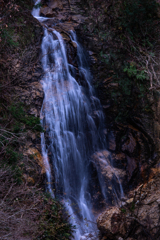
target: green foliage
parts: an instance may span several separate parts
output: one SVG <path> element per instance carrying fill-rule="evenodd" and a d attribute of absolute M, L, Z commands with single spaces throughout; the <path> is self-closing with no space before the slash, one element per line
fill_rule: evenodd
<path fill-rule="evenodd" d="M 134 77 L 138 80 L 142 80 L 142 81 L 148 78 L 147 73 L 146 75 L 145 70 L 143 70 L 137 69 L 136 64 L 135 62 L 131 62 L 130 65 L 125 67 L 123 71 L 127 73 L 128 77 Z"/>
<path fill-rule="evenodd" d="M 11 47 L 18 47 L 19 44 L 17 44 L 19 43 L 13 40 L 14 33 L 14 29 L 10 27 L 8 28 L 2 28 L 0 31 L 1 36 L 2 40 L 2 45 L 4 42 L 8 42 L 6 43 Z"/>
<path fill-rule="evenodd" d="M 15 164 L 22 158 L 22 154 L 19 153 L 12 148 L 14 147 L 7 147 L 6 152 L 6 159 L 8 164 Z"/>
<path fill-rule="evenodd" d="M 108 54 L 106 54 L 101 51 L 100 53 L 101 61 L 107 63 L 105 64 L 109 64 L 110 59 L 110 55 Z"/>
<path fill-rule="evenodd" d="M 142 36 L 144 41 L 149 41 L 150 35 L 154 33 L 153 21 L 158 18 L 158 3 L 154 0 L 153 1 L 147 0 L 134 0 L 136 1 L 129 0 L 125 0 L 122 2 L 121 11 L 120 24 L 130 35 L 134 37 L 138 37 Z"/>
<path fill-rule="evenodd" d="M 130 207 L 130 211 L 134 212 L 135 208 L 135 202 L 132 202 L 131 206 Z"/>
<path fill-rule="evenodd" d="M 122 213 L 126 213 L 126 209 L 122 208 L 120 209 Z"/>
<path fill-rule="evenodd" d="M 23 183 L 22 176 L 22 169 L 21 171 L 20 167 L 16 166 L 12 166 L 13 176 L 15 182 L 20 185 L 21 184 Z"/>
<path fill-rule="evenodd" d="M 17 132 L 21 130 L 21 123 L 25 124 L 27 129 L 28 128 L 36 131 L 42 132 L 43 130 L 43 129 L 40 123 L 40 119 L 37 117 L 30 115 L 28 115 L 25 113 L 23 105 L 21 103 L 14 105 L 13 103 L 10 107 L 9 110 L 12 115 L 17 121 L 14 127 L 14 131 Z"/>
<path fill-rule="evenodd" d="M 42 7 L 42 3 L 37 3 L 39 4 L 34 5 L 34 8 L 38 9 L 38 8 Z"/>
<path fill-rule="evenodd" d="M 36 240 L 53 240 L 51 239 L 57 240 L 61 239 L 62 240 L 68 240 L 72 238 L 73 226 L 69 223 L 68 218 L 69 217 L 64 217 L 63 212 L 64 207 L 63 206 L 58 200 L 54 199 L 53 199 L 47 194 L 48 195 L 44 196 L 44 203 L 46 207 L 45 208 L 43 212 L 43 216 L 41 220 L 40 227 L 40 231 L 43 232 Z"/>

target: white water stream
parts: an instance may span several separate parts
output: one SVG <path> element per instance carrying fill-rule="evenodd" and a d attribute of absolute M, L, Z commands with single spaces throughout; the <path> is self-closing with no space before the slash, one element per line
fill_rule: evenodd
<path fill-rule="evenodd" d="M 104 149 L 105 145 L 103 130 L 103 113 L 101 109 L 100 101 L 95 97 L 91 82 L 91 76 L 86 58 L 82 48 L 76 38 L 76 34 L 73 32 L 70 33 L 71 40 L 77 44 L 77 54 L 79 74 L 85 83 L 85 88 L 79 85 L 71 72 L 74 68 L 72 65 L 68 64 L 65 45 L 60 33 L 55 30 L 49 32 L 46 27 L 44 30 L 44 35 L 41 46 L 42 54 L 42 63 L 44 74 L 42 82 L 44 93 L 44 98 L 41 113 L 42 124 L 45 130 L 45 134 L 41 133 L 41 139 L 42 153 L 46 170 L 47 183 L 47 187 L 53 198 L 57 196 L 62 198 L 71 218 L 71 223 L 77 226 L 77 230 L 75 234 L 74 239 L 78 240 L 83 239 L 98 239 L 95 216 L 92 212 L 92 194 L 90 190 L 91 176 L 92 178 L 91 167 L 91 155 L 100 149 Z M 39 16 L 41 10 L 33 8 L 32 15 L 40 21 L 45 19 Z M 106 194 L 104 189 L 104 185 L 99 179 L 99 185 L 104 199 L 106 199 Z M 99 124 L 96 126 L 93 116 L 93 112 L 96 112 Z M 39 0 L 35 4 L 41 3 Z M 121 187 L 121 196 L 123 191 Z"/>

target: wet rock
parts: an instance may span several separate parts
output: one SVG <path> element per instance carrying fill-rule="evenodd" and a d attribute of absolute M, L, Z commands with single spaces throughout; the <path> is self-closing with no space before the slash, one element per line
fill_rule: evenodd
<path fill-rule="evenodd" d="M 108 138 L 108 149 L 111 151 L 115 151 L 116 149 L 116 140 L 115 135 L 113 131 L 111 131 L 110 133 L 109 131 Z"/>
<path fill-rule="evenodd" d="M 52 9 L 48 7 L 45 7 L 41 8 L 40 12 L 43 16 L 48 17 L 55 17 L 56 15 L 52 10 Z"/>
<path fill-rule="evenodd" d="M 159 225 L 160 207 L 159 209 L 160 203 L 160 170 L 158 166 L 156 168 L 152 168 L 153 172 L 150 176 L 149 182 L 145 184 L 142 184 L 134 190 L 130 192 L 131 198 L 127 199 L 121 208 L 113 207 L 107 210 L 100 215 L 97 220 L 98 227 L 101 233 L 101 239 L 105 238 L 109 239 L 118 240 L 120 237 L 129 240 L 137 240 L 146 239 L 145 231 L 149 235 L 147 236 L 152 236 L 152 239 L 160 239 L 156 237 L 159 236 Z M 127 233 L 130 233 L 128 239 L 127 237 Z"/>
<path fill-rule="evenodd" d="M 49 8 L 51 8 L 53 10 L 62 10 L 63 9 L 63 5 L 61 1 L 59 0 L 50 0 L 48 4 Z"/>
<path fill-rule="evenodd" d="M 126 156 L 125 154 L 121 152 L 122 153 L 119 153 L 115 154 L 117 153 L 112 153 L 112 157 L 114 166 L 120 168 L 125 169 L 127 165 L 127 161 Z"/>
<path fill-rule="evenodd" d="M 133 154 L 134 150 L 135 152 L 136 146 L 137 144 L 135 139 L 131 133 L 129 133 L 127 141 L 122 145 L 122 151 L 129 153 L 129 154 Z"/>
<path fill-rule="evenodd" d="M 67 34 L 62 32 L 61 35 L 62 36 L 64 40 L 69 41 L 71 40 L 69 36 Z"/>
<path fill-rule="evenodd" d="M 118 238 L 124 236 L 126 232 L 126 230 L 123 220 L 122 222 L 123 217 L 121 212 L 119 208 L 117 207 L 111 207 L 101 214 L 97 219 L 97 224 L 98 228 L 101 232 L 104 236 L 105 234 L 106 239 L 111 239 L 118 240 Z"/>
<path fill-rule="evenodd" d="M 94 56 L 91 56 L 90 58 L 92 63 L 94 64 L 97 63 L 98 59 Z"/>
<path fill-rule="evenodd" d="M 71 43 L 75 49 L 76 47 L 77 49 L 77 45 L 76 42 L 71 42 Z"/>
<path fill-rule="evenodd" d="M 73 32 L 78 25 L 78 23 L 68 22 L 70 21 L 62 23 L 59 23 L 57 26 L 64 30 L 68 32 L 70 32 L 71 29 Z"/>
<path fill-rule="evenodd" d="M 117 182 L 119 182 L 119 178 L 121 180 L 123 180 L 126 174 L 126 172 L 124 170 L 115 168 L 112 166 L 111 165 L 111 155 L 109 151 L 105 150 L 104 150 L 100 152 L 96 152 L 92 157 L 93 160 L 96 165 L 99 169 L 106 183 L 114 178 L 116 178 Z"/>
<path fill-rule="evenodd" d="M 127 167 L 128 175 L 128 179 L 129 181 L 132 177 L 134 172 L 137 167 L 137 163 L 136 163 L 135 159 L 128 156 L 127 157 Z"/>

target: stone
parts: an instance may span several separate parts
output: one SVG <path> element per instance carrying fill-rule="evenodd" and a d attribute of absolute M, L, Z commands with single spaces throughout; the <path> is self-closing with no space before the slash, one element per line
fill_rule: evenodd
<path fill-rule="evenodd" d="M 65 33 L 62 32 L 61 35 L 63 39 L 63 40 L 70 41 L 70 37 Z"/>
<path fill-rule="evenodd" d="M 93 64 L 97 63 L 98 60 L 95 56 L 91 56 L 91 61 Z"/>
<path fill-rule="evenodd" d="M 47 7 L 42 7 L 40 11 L 40 13 L 46 17 L 56 17 L 56 15 L 52 10 L 51 8 Z"/>
<path fill-rule="evenodd" d="M 95 27 L 95 24 L 93 23 L 89 23 L 87 29 L 88 27 L 89 32 L 92 33 Z"/>
<path fill-rule="evenodd" d="M 127 157 L 127 168 L 128 176 L 128 180 L 130 180 L 134 172 L 137 167 L 137 163 L 136 163 L 135 159 L 128 156 Z"/>
<path fill-rule="evenodd" d="M 76 42 L 71 42 L 74 48 L 77 48 L 77 46 Z"/>
<path fill-rule="evenodd" d="M 43 158 L 39 151 L 35 148 L 31 147 L 25 152 L 29 155 L 31 155 L 41 168 L 41 174 L 44 174 L 46 172 L 45 167 L 43 160 Z"/>
<path fill-rule="evenodd" d="M 126 200 L 127 205 L 128 204 L 132 203 L 134 199 L 133 198 L 129 198 L 131 199 Z"/>
<path fill-rule="evenodd" d="M 108 137 L 108 149 L 111 151 L 115 151 L 116 149 L 116 140 L 114 132 L 110 131 L 112 132 L 109 132 Z"/>
<path fill-rule="evenodd" d="M 57 9 L 62 10 L 63 8 L 62 2 L 59 0 L 50 0 L 48 4 L 48 5 L 50 9 L 55 10 Z"/>
<path fill-rule="evenodd" d="M 34 179 L 32 177 L 28 177 L 27 180 L 28 184 L 30 185 L 34 185 L 35 183 Z"/>
<path fill-rule="evenodd" d="M 115 168 L 112 165 L 111 167 L 110 160 L 111 156 L 109 151 L 105 150 L 98 152 L 96 152 L 92 157 L 93 161 L 97 167 L 98 168 L 100 168 L 100 171 L 106 182 L 110 181 L 114 178 L 112 177 L 116 177 L 118 183 L 125 177 L 126 173 L 124 170 Z"/>
<path fill-rule="evenodd" d="M 36 117 L 38 117 L 38 112 L 36 108 L 32 108 L 29 110 L 29 114 L 34 115 Z"/>
<path fill-rule="evenodd" d="M 97 225 L 99 230 L 104 234 L 106 238 L 112 239 L 116 239 L 118 240 L 119 237 L 123 237 L 125 235 L 126 231 L 124 224 L 125 223 L 121 220 L 123 219 L 120 209 L 117 207 L 115 206 L 108 209 L 100 215 L 97 219 Z"/>
<path fill-rule="evenodd" d="M 70 30 L 75 31 L 75 28 L 80 24 L 69 21 L 65 21 L 65 22 L 57 24 L 57 28 L 58 27 L 67 32 L 68 32 L 72 31 Z"/>
<path fill-rule="evenodd" d="M 136 146 L 136 141 L 132 134 L 130 133 L 129 133 L 127 141 L 122 145 L 122 151 L 126 152 L 125 151 L 128 153 L 133 154 L 134 150 L 135 152 Z"/>
<path fill-rule="evenodd" d="M 88 52 L 90 56 L 94 55 L 95 53 L 91 51 Z"/>
<path fill-rule="evenodd" d="M 116 153 L 112 153 L 112 158 L 114 163 L 114 167 L 115 166 L 119 168 L 123 168 L 122 169 L 126 168 L 127 164 L 127 161 L 125 153 L 119 152 L 121 153 L 114 154 Z"/>
<path fill-rule="evenodd" d="M 107 87 L 118 88 L 119 84 L 117 83 L 110 83 L 110 85 L 109 83 Z"/>
<path fill-rule="evenodd" d="M 73 15 L 72 18 L 72 20 L 78 23 L 83 23 L 84 22 L 86 18 L 85 18 L 81 15 Z"/>

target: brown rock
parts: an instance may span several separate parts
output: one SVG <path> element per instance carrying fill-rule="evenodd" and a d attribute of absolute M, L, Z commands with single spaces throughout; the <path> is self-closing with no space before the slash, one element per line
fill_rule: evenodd
<path fill-rule="evenodd" d="M 65 33 L 62 32 L 61 35 L 62 36 L 64 40 L 69 41 L 70 41 L 70 37 Z"/>
<path fill-rule="evenodd" d="M 28 184 L 30 185 L 34 185 L 35 183 L 34 179 L 32 177 L 28 177 L 27 180 Z"/>
<path fill-rule="evenodd" d="M 120 85 L 117 83 L 110 83 L 110 85 L 109 83 L 107 87 L 116 88 Z"/>
<path fill-rule="evenodd" d="M 124 170 L 115 168 L 111 166 L 110 161 L 110 152 L 106 150 L 102 150 L 104 151 L 96 152 L 92 157 L 93 161 L 98 168 L 100 168 L 100 171 L 105 180 L 108 181 L 108 180 L 111 181 L 114 176 L 118 177 L 121 180 L 125 177 L 126 173 Z M 117 181 L 119 181 L 118 178 Z"/>
<path fill-rule="evenodd" d="M 101 232 L 102 233 L 106 235 L 104 236 L 110 239 L 117 239 L 120 237 L 125 235 L 126 231 L 126 229 L 123 221 L 122 220 L 123 218 L 120 209 L 117 207 L 110 207 L 112 208 L 108 209 L 100 215 L 97 219 L 97 224 L 98 228 Z"/>
<path fill-rule="evenodd" d="M 81 15 L 74 15 L 73 17 L 72 15 L 72 20 L 78 23 L 83 23 L 84 22 L 86 18 L 85 18 Z"/>
<path fill-rule="evenodd" d="M 40 11 L 41 13 L 42 14 L 47 17 L 56 17 L 56 15 L 52 10 L 51 8 L 47 7 L 42 7 Z"/>
<path fill-rule="evenodd" d="M 42 169 L 41 172 L 41 174 L 44 174 L 46 172 L 42 156 L 39 151 L 35 148 L 29 148 L 26 152 L 28 155 L 32 155 L 34 159 Z"/>
<path fill-rule="evenodd" d="M 127 164 L 128 178 L 130 180 L 133 174 L 133 173 L 137 167 L 137 163 L 136 163 L 135 159 L 128 156 L 127 157 Z"/>
<path fill-rule="evenodd" d="M 116 149 L 116 140 L 115 136 L 113 132 L 110 132 L 108 135 L 108 144 L 109 146 L 108 147 L 110 151 L 115 151 Z"/>
<path fill-rule="evenodd" d="M 130 133 L 128 137 L 128 139 L 122 146 L 122 151 L 127 151 L 127 152 L 132 154 L 135 150 L 136 148 L 136 141 L 132 134 Z"/>
<path fill-rule="evenodd" d="M 62 10 L 63 8 L 62 2 L 59 0 L 50 0 L 48 4 L 49 8 L 53 9 L 54 10 L 58 9 Z"/>
<path fill-rule="evenodd" d="M 74 48 L 77 48 L 77 46 L 76 42 L 71 42 Z"/>

